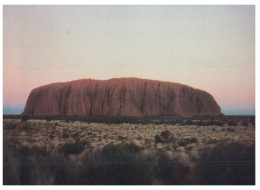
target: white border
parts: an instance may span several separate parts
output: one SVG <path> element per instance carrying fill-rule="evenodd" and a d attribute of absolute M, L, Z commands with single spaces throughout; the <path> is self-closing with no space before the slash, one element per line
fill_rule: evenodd
<path fill-rule="evenodd" d="M 117 5 L 134 5 L 160 5 L 164 4 L 169 5 L 232 5 L 245 5 L 256 4 L 256 0 L 221 0 L 216 1 L 212 0 L 159 0 L 106 0 L 62 0 L 64 1 L 56 0 L 39 0 L 35 1 L 31 0 L 25 0 L 21 1 L 15 0 L 3 0 L 2 3 L 4 5 L 36 5 L 34 4 L 41 5 L 77 5 L 75 4 L 82 5 L 102 5 L 100 4 L 107 5 Z"/>
<path fill-rule="evenodd" d="M 41 0 L 37 1 L 29 0 L 20 1 L 16 0 L 2 0 L 2 6 L 0 12 L 1 28 L 3 25 L 3 5 L 134 5 L 197 5 L 255 5 L 255 24 L 256 34 L 259 34 L 259 24 L 256 22 L 259 21 L 259 15 L 257 12 L 258 8 L 256 0 L 221 0 L 217 1 L 199 0 L 184 0 L 180 1 L 172 0 L 130 0 L 108 0 L 110 1 L 100 0 L 93 1 L 87 0 L 67 0 L 63 1 L 53 0 Z M 211 186 L 209 187 L 215 189 L 224 188 L 228 188 L 243 189 L 241 188 L 250 189 L 256 189 L 259 185 L 259 177 L 258 173 L 259 169 L 258 158 L 259 158 L 258 143 L 259 145 L 258 124 L 259 119 L 258 114 L 259 102 L 257 96 L 259 93 L 259 89 L 256 84 L 256 101 L 255 99 L 256 105 L 256 148 L 256 186 Z M 209 186 L 141 186 L 140 188 L 145 188 L 149 189 L 160 188 L 162 187 L 168 189 L 177 188 L 184 189 L 188 188 L 201 189 L 208 189 Z M 0 183 L 3 189 L 7 189 L 12 188 L 16 189 L 18 187 L 24 189 L 37 188 L 37 189 L 58 187 L 60 186 L 3 186 L 2 175 L 0 175 Z M 255 84 L 259 83 L 260 78 L 257 74 L 259 73 L 258 60 L 258 49 L 259 39 L 256 35 L 255 39 L 256 49 L 255 51 L 256 53 L 255 65 L 256 69 L 256 77 Z M 1 125 L 0 136 L 1 144 L 0 148 L 1 154 L 1 162 L 0 167 L 2 173 L 3 170 L 3 164 L 2 150 L 3 152 L 2 126 L 3 120 L 1 116 Z M 73 186 L 75 188 L 85 188 L 107 188 L 111 189 L 118 188 L 122 189 L 122 186 Z M 2 44 L 1 49 L 1 60 L 2 64 L 1 69 L 1 74 L 3 74 L 3 46 Z M 1 91 L 1 104 L 2 108 L 0 112 L 1 115 L 3 114 L 3 94 Z M 124 186 L 123 188 L 129 189 L 130 188 L 136 188 L 136 186 Z M 70 189 L 73 187 L 71 186 L 62 186 L 62 188 L 66 189 Z M 1 33 L 1 39 L 3 45 L 3 28 L 2 27 Z M 1 88 L 3 91 L 3 75 L 1 78 Z"/>

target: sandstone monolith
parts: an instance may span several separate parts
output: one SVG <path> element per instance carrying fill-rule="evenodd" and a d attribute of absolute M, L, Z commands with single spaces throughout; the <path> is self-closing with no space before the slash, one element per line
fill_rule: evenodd
<path fill-rule="evenodd" d="M 100 80 L 84 79 L 67 82 L 63 82 L 50 84 L 39 87 L 32 90 L 27 100 L 23 115 L 34 116 L 56 116 L 60 115 L 73 116 L 105 115 L 108 116 L 178 116 L 188 117 L 193 116 L 216 116 L 221 115 L 221 110 L 219 106 L 211 95 L 205 91 L 193 88 L 179 83 L 167 82 L 136 78 L 115 78 L 108 80 Z"/>

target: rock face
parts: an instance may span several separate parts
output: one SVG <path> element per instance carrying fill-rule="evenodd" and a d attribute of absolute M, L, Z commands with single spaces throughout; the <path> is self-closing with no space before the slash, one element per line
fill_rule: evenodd
<path fill-rule="evenodd" d="M 114 78 L 116 79 L 104 80 L 99 80 L 85 79 L 61 83 L 56 83 L 50 84 L 33 89 L 28 97 L 23 115 L 36 116 L 50 116 L 59 115 L 76 116 L 99 115 L 124 116 L 144 116 L 153 115 L 182 116 L 186 117 L 195 116 L 205 116 L 203 115 L 216 116 L 221 115 L 221 110 L 220 108 L 212 96 L 207 92 L 184 85 L 176 83 L 134 78 Z"/>

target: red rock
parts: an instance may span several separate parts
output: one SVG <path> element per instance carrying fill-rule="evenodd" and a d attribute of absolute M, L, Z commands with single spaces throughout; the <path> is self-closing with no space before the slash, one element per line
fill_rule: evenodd
<path fill-rule="evenodd" d="M 29 95 L 23 115 L 38 116 L 48 116 L 61 115 L 74 116 L 100 115 L 123 116 L 140 116 L 157 115 L 180 116 L 200 116 L 205 115 L 216 116 L 221 115 L 221 110 L 220 108 L 212 96 L 207 92 L 184 85 L 176 83 L 134 78 L 115 78 L 108 80 L 99 80 L 85 79 L 67 82 L 56 83 L 50 84 L 33 89 Z"/>

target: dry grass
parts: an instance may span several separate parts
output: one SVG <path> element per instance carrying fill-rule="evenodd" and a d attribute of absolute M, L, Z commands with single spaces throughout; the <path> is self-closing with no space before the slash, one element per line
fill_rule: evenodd
<path fill-rule="evenodd" d="M 3 127 L 4 155 L 4 184 L 254 184 L 254 161 L 255 127 L 252 123 L 244 121 L 240 122 L 230 122 L 232 126 L 224 125 L 200 126 L 194 125 L 195 121 L 186 125 L 174 124 L 130 124 L 124 123 L 120 124 L 86 123 L 78 121 L 69 122 L 54 120 L 49 121 L 41 120 L 30 120 L 24 121 L 12 119 L 4 119 Z M 200 161 L 206 160 L 211 161 L 217 157 L 213 152 L 219 151 L 219 159 L 239 159 L 239 161 L 250 161 L 249 165 L 239 163 L 235 165 L 231 163 L 219 164 L 218 167 Z M 239 176 L 235 176 L 240 167 L 245 174 Z M 116 161 L 120 164 L 109 165 L 96 163 L 110 163 Z M 224 177 L 215 177 L 214 172 Z M 233 154 L 229 152 L 232 148 L 236 150 Z M 132 165 L 128 163 L 140 163 Z M 226 177 L 232 174 L 232 178 Z M 247 177 L 241 180 L 241 176 Z M 55 165 L 50 167 L 51 162 Z M 44 163 L 47 167 L 43 169 Z M 225 170 L 227 166 L 229 173 Z M 208 175 L 213 175 L 212 179 Z"/>

